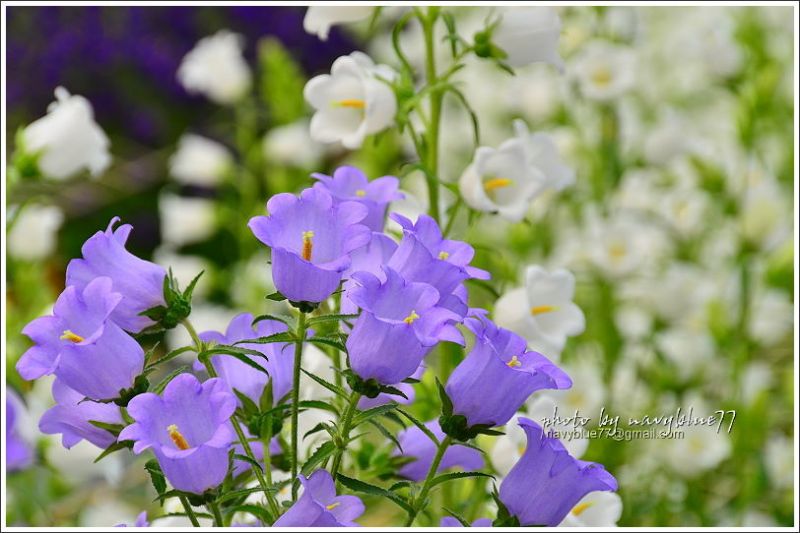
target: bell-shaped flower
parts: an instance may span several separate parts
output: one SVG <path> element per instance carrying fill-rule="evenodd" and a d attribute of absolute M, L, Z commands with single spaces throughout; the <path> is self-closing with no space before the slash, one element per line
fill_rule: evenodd
<path fill-rule="evenodd" d="M 498 327 L 483 316 L 469 317 L 464 323 L 476 336 L 474 347 L 467 356 L 455 369 L 448 380 L 445 389 L 453 405 L 453 414 L 465 416 L 468 427 L 486 424 L 493 426 L 505 425 L 533 392 L 542 389 L 568 389 L 572 383 L 568 375 L 541 354 L 528 350 L 524 339 L 510 331 Z"/>
<path fill-rule="evenodd" d="M 251 72 L 242 54 L 244 43 L 242 36 L 223 29 L 215 34 L 201 39 L 195 46 L 182 60 L 177 72 L 177 77 L 182 86 L 189 92 L 202 94 L 217 104 L 232 105 L 243 98 L 251 86 Z"/>
<path fill-rule="evenodd" d="M 367 135 L 377 133 L 392 126 L 397 108 L 397 104 L 394 92 L 386 80 L 394 78 L 396 72 L 384 65 L 377 65 L 363 52 L 354 52 L 349 55 L 340 57 L 334 61 L 330 74 L 319 75 L 309 80 L 304 89 L 305 100 L 315 109 L 310 125 L 311 138 L 324 143 L 341 142 L 344 147 L 351 149 L 359 148 Z"/>
<path fill-rule="evenodd" d="M 582 94 L 588 99 L 600 101 L 608 101 L 618 98 L 633 88 L 636 82 L 637 62 L 636 54 L 633 48 L 615 44 L 604 40 L 594 40 L 586 43 L 572 60 L 569 68 L 572 77 L 576 80 Z"/>
<path fill-rule="evenodd" d="M 35 343 L 18 361 L 16 367 L 21 376 L 28 380 L 36 379 L 44 375 L 55 374 L 66 385 L 81 394 L 93 399 L 109 399 L 118 397 L 121 390 L 130 388 L 143 369 L 144 353 L 140 345 L 110 319 L 123 298 L 121 294 L 112 291 L 112 280 L 106 276 L 93 279 L 82 290 L 75 286 L 68 286 L 58 298 L 54 306 L 52 315 L 38 318 L 29 323 L 21 332 Z"/>
<path fill-rule="evenodd" d="M 272 248 L 272 273 L 274 283 L 278 291 L 292 302 L 321 302 L 333 293 L 339 285 L 343 272 L 351 265 L 350 253 L 370 241 L 370 230 L 360 223 L 367 215 L 367 208 L 356 202 L 334 202 L 333 198 L 327 191 L 311 188 L 303 191 L 299 197 L 286 193 L 274 195 L 267 203 L 268 216 L 257 216 L 252 218 L 248 225 L 258 239 Z"/>
<path fill-rule="evenodd" d="M 382 267 L 386 264 L 396 250 L 398 245 L 392 238 L 382 232 L 372 232 L 369 243 L 351 252 L 351 267 L 342 275 L 345 279 L 340 307 L 341 312 L 345 314 L 358 314 L 358 307 L 349 299 L 349 292 L 358 285 L 351 277 L 354 272 L 368 272 L 380 278 L 384 277 Z"/>
<path fill-rule="evenodd" d="M 561 32 L 561 21 L 555 9 L 551 7 L 507 7 L 500 12 L 501 20 L 492 33 L 492 41 L 504 51 L 507 55 L 504 61 L 512 67 L 519 67 L 536 62 L 547 62 L 560 69 L 564 66 L 558 52 L 559 37 Z"/>
<path fill-rule="evenodd" d="M 238 359 L 225 355 L 215 355 L 211 357 L 211 362 L 219 376 L 231 390 L 236 389 L 251 399 L 257 404 L 269 379 L 272 379 L 272 400 L 275 405 L 292 389 L 293 352 L 286 349 L 287 343 L 240 343 L 240 341 L 273 335 L 287 330 L 286 324 L 275 320 L 263 320 L 253 325 L 253 314 L 243 312 L 232 319 L 225 334 L 213 331 L 202 332 L 199 336 L 205 342 L 213 341 L 219 344 L 234 345 L 263 353 L 268 359 L 252 355 L 245 355 L 250 359 L 267 370 L 269 374 L 258 371 Z"/>
<path fill-rule="evenodd" d="M 49 105 L 47 115 L 34 121 L 22 131 L 23 149 L 30 154 L 38 154 L 37 163 L 40 172 L 47 177 L 59 180 L 64 180 L 86 169 L 94 176 L 103 172 L 110 164 L 109 139 L 94 119 L 92 106 L 84 97 L 70 94 L 64 87 L 57 87 L 55 91 L 56 101 Z"/>
<path fill-rule="evenodd" d="M 20 470 L 25 468 L 33 462 L 33 452 L 31 448 L 19 434 L 17 427 L 19 412 L 23 411 L 24 407 L 22 401 L 12 389 L 6 387 L 6 408 L 4 442 L 4 451 L 6 462 L 6 467 L 9 472 Z"/>
<path fill-rule="evenodd" d="M 584 528 L 593 527 L 616 527 L 622 513 L 622 502 L 620 496 L 614 492 L 595 491 L 587 494 L 573 507 L 559 525 L 561 527 L 580 527 Z"/>
<path fill-rule="evenodd" d="M 430 468 L 437 451 L 436 445 L 418 426 L 412 425 L 398 434 L 398 440 L 403 450 L 397 449 L 392 454 L 396 456 L 413 457 L 415 460 L 404 465 L 398 471 L 399 475 L 416 482 L 424 480 Z M 441 472 L 453 467 L 459 467 L 466 471 L 473 471 L 482 469 L 484 465 L 483 455 L 478 450 L 458 444 L 449 447 L 445 452 L 436 473 Z M 441 441 L 445 435 L 436 419 L 425 423 L 426 427 Z"/>
<path fill-rule="evenodd" d="M 496 323 L 525 337 L 534 348 L 555 357 L 561 353 L 568 337 L 578 335 L 585 330 L 585 320 L 583 312 L 573 301 L 575 289 L 575 279 L 572 273 L 564 269 L 559 269 L 549 272 L 537 265 L 530 265 L 525 272 L 526 286 L 510 290 L 497 301 L 494 312 L 494 319 Z"/>
<path fill-rule="evenodd" d="M 76 286 L 81 291 L 95 278 L 103 276 L 112 279 L 114 292 L 122 294 L 122 299 L 115 308 L 111 318 L 118 325 L 127 331 L 138 333 L 155 322 L 139 313 L 160 305 L 165 305 L 163 290 L 166 271 L 160 266 L 135 256 L 125 249 L 125 245 L 132 229 L 130 224 L 121 225 L 115 231 L 114 226 L 119 221 L 119 217 L 113 217 L 105 231 L 99 231 L 87 240 L 82 247 L 82 258 L 70 260 L 66 272 L 66 286 Z"/>
<path fill-rule="evenodd" d="M 178 142 L 177 151 L 170 157 L 169 164 L 170 175 L 179 183 L 187 185 L 195 185 L 203 187 L 213 187 L 222 181 L 226 172 L 233 167 L 233 158 L 228 148 L 217 142 L 199 135 L 186 133 L 181 136 Z"/>
<path fill-rule="evenodd" d="M 118 406 L 112 403 L 104 403 L 85 401 L 84 395 L 70 388 L 59 379 L 55 379 L 52 386 L 52 392 L 56 405 L 47 410 L 42 416 L 39 422 L 39 430 L 45 434 L 62 434 L 62 446 L 68 449 L 83 440 L 87 441 L 101 448 L 105 448 L 115 442 L 116 437 L 106 430 L 93 425 L 89 421 L 97 421 L 112 424 L 122 424 L 123 420 Z"/>
<path fill-rule="evenodd" d="M 552 136 L 542 132 L 531 133 L 526 123 L 522 120 L 516 119 L 514 123 L 515 137 L 522 142 L 525 152 L 527 164 L 539 170 L 544 176 L 546 187 L 559 191 L 575 183 L 575 171 L 564 163 L 559 154 L 558 148 Z"/>
<path fill-rule="evenodd" d="M 288 510 L 275 521 L 273 527 L 355 527 L 360 524 L 353 522 L 365 512 L 365 506 L 359 497 L 348 495 L 337 495 L 334 481 L 330 473 L 320 469 L 311 474 L 307 479 L 302 473 L 298 477 L 303 489 L 302 495 L 298 499 Z"/>
<path fill-rule="evenodd" d="M 383 385 L 396 384 L 409 377 L 416 371 L 425 355 L 439 342 L 444 340 L 458 342 L 463 338 L 452 323 L 459 318 L 455 313 L 437 305 L 439 294 L 435 288 L 427 284 L 407 281 L 389 267 L 385 267 L 385 282 L 370 273 L 362 272 L 352 275 L 359 285 L 350 292 L 350 297 L 362 310 L 347 340 L 347 346 L 351 369 L 365 380 L 373 378 Z"/>
<path fill-rule="evenodd" d="M 558 439 L 546 435 L 537 423 L 525 417 L 519 417 L 518 422 L 527 435 L 527 446 L 521 458 L 502 482 L 499 491 L 499 497 L 511 515 L 517 517 L 521 526 L 557 526 L 586 494 L 595 491 L 616 491 L 618 486 L 614 478 L 601 464 L 573 459 Z"/>
<path fill-rule="evenodd" d="M 523 218 L 532 200 L 547 188 L 547 179 L 541 170 L 529 164 L 528 144 L 520 139 L 512 138 L 502 143 L 499 148 L 479 147 L 476 151 L 472 162 L 463 173 L 459 181 L 459 189 L 466 204 L 476 210 L 494 213 L 511 221 L 518 221 Z"/>
<path fill-rule="evenodd" d="M 235 436 L 229 420 L 236 407 L 236 399 L 221 379 L 216 378 L 201 383 L 191 374 L 180 374 L 168 384 L 161 395 L 146 393 L 134 397 L 127 406 L 128 412 L 135 422 L 122 430 L 117 439 L 134 441 L 133 452 L 138 454 L 147 449 L 152 449 L 167 479 L 175 489 L 199 494 L 220 484 L 226 476 L 228 465 L 228 451 Z"/>
<path fill-rule="evenodd" d="M 369 5 L 363 6 L 316 5 L 308 7 L 303 22 L 303 27 L 306 32 L 310 34 L 315 34 L 323 41 L 327 40 L 331 26 L 340 24 L 360 21 L 369 17 L 375 8 Z"/>
<path fill-rule="evenodd" d="M 363 204 L 368 210 L 368 214 L 360 223 L 367 226 L 371 231 L 378 232 L 383 231 L 387 207 L 391 202 L 403 199 L 404 195 L 399 192 L 399 179 L 393 176 L 385 176 L 369 181 L 364 173 L 357 168 L 350 166 L 344 166 L 336 169 L 332 177 L 318 173 L 311 174 L 318 181 L 313 187 L 324 189 L 334 197 L 335 201 L 353 201 Z"/>
<path fill-rule="evenodd" d="M 469 265 L 475 254 L 474 248 L 466 242 L 444 238 L 440 227 L 432 217 L 424 214 L 418 217 L 416 223 L 398 213 L 392 213 L 391 218 L 401 226 L 405 233 L 413 234 L 428 250 L 435 258 L 464 269 L 470 278 L 486 280 L 490 278 L 490 274 L 486 271 Z"/>

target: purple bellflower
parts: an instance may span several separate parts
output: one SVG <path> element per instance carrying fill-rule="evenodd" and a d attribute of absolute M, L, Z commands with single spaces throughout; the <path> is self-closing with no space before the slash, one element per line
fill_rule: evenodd
<path fill-rule="evenodd" d="M 307 478 L 301 474 L 298 477 L 303 487 L 303 493 L 300 497 L 272 526 L 277 527 L 354 527 L 359 525 L 353 521 L 363 514 L 365 508 L 361 499 L 355 496 L 347 495 L 337 496 L 334 482 L 332 476 L 325 470 L 317 470 Z"/>
<path fill-rule="evenodd" d="M 441 519 L 439 527 L 463 527 L 463 524 L 457 519 L 453 517 L 448 516 Z M 470 527 L 492 527 L 492 520 L 488 518 L 480 518 L 473 521 L 470 525 Z"/>
<path fill-rule="evenodd" d="M 6 459 L 6 467 L 9 472 L 21 470 L 25 468 L 33 462 L 33 454 L 30 447 L 17 432 L 16 426 L 18 413 L 23 410 L 24 406 L 20 398 L 10 389 L 6 387 L 6 405 L 5 438 L 4 447 Z"/>
<path fill-rule="evenodd" d="M 292 351 L 285 351 L 287 343 L 270 343 L 264 344 L 244 343 L 237 346 L 258 351 L 266 355 L 269 360 L 253 355 L 246 355 L 253 361 L 267 370 L 269 375 L 258 371 L 235 358 L 224 355 L 211 356 L 211 362 L 219 376 L 231 389 L 235 388 L 258 404 L 264 388 L 270 378 L 272 379 L 272 394 L 273 404 L 277 404 L 292 388 L 292 375 L 293 355 Z M 263 320 L 252 326 L 253 315 L 249 313 L 238 314 L 231 320 L 225 334 L 213 331 L 204 332 L 199 335 L 204 342 L 214 341 L 220 344 L 232 345 L 243 340 L 267 336 L 286 331 L 287 327 L 284 323 L 273 320 Z M 196 362 L 195 370 L 203 368 L 202 363 Z"/>
<path fill-rule="evenodd" d="M 533 392 L 542 389 L 566 389 L 573 383 L 566 373 L 541 354 L 528 350 L 526 341 L 515 333 L 497 326 L 483 315 L 466 319 L 465 324 L 476 336 L 475 345 L 468 355 L 456 368 L 448 379 L 445 389 L 453 405 L 453 414 L 466 416 L 468 426 L 487 424 L 494 426 L 505 425 Z"/>
<path fill-rule="evenodd" d="M 82 247 L 83 258 L 70 260 L 66 273 L 66 286 L 75 286 L 81 291 L 93 280 L 98 277 L 107 277 L 112 279 L 114 292 L 121 294 L 122 299 L 114 310 L 112 320 L 126 331 L 137 333 L 154 324 L 152 320 L 139 314 L 144 311 L 160 305 L 165 305 L 163 287 L 166 271 L 160 266 L 137 257 L 126 250 L 125 244 L 132 229 L 131 225 L 125 224 L 114 230 L 114 225 L 120 221 L 119 217 L 113 217 L 105 231 L 99 231 L 87 240 Z"/>
<path fill-rule="evenodd" d="M 252 218 L 248 225 L 255 236 L 263 243 L 272 248 L 272 268 L 273 280 L 278 291 L 292 302 L 321 302 L 333 293 L 339 285 L 343 273 L 351 265 L 350 252 L 368 243 L 370 236 L 369 228 L 359 223 L 367 216 L 367 208 L 360 203 L 347 201 L 335 204 L 332 196 L 325 190 L 312 188 L 302 191 L 299 197 L 286 193 L 274 195 L 267 203 L 268 216 L 257 216 Z"/>
<path fill-rule="evenodd" d="M 399 192 L 399 179 L 392 176 L 385 176 L 369 181 L 363 172 L 357 168 L 350 166 L 345 166 L 337 168 L 332 176 L 316 173 L 311 176 L 319 180 L 313 187 L 317 189 L 324 189 L 333 196 L 336 201 L 355 201 L 367 207 L 368 213 L 361 223 L 365 225 L 372 231 L 379 232 L 383 230 L 386 212 L 389 203 L 404 198 L 403 194 Z"/>
<path fill-rule="evenodd" d="M 424 480 L 432 463 L 437 450 L 433 441 L 416 426 L 411 426 L 399 433 L 398 438 L 403 451 L 396 449 L 393 455 L 399 455 L 416 458 L 415 460 L 402 466 L 398 472 L 399 475 L 416 482 Z M 484 467 L 484 461 L 480 452 L 474 449 L 456 444 L 449 447 L 445 452 L 438 468 L 437 473 L 452 467 L 458 466 L 468 471 L 478 470 Z M 441 441 L 445 435 L 436 419 L 425 423 L 426 427 Z"/>
<path fill-rule="evenodd" d="M 452 323 L 459 318 L 455 313 L 437 305 L 439 294 L 435 288 L 425 283 L 406 282 L 395 270 L 385 267 L 384 272 L 386 279 L 383 283 L 375 276 L 366 272 L 355 273 L 353 277 L 359 285 L 350 292 L 350 297 L 363 311 L 355 323 L 346 343 L 352 370 L 364 380 L 373 378 L 383 385 L 396 384 L 409 377 L 416 371 L 426 354 L 439 342 L 444 340 L 458 342 L 463 338 Z"/>
<path fill-rule="evenodd" d="M 53 308 L 53 315 L 36 318 L 21 331 L 35 343 L 19 360 L 16 367 L 22 377 L 31 380 L 49 374 L 55 374 L 65 385 L 90 398 L 99 400 L 117 398 L 121 390 L 130 388 L 143 369 L 144 353 L 140 345 L 110 318 L 123 299 L 123 295 L 112 291 L 112 278 L 100 277 L 92 280 L 85 287 L 69 286 L 60 295 Z"/>
<path fill-rule="evenodd" d="M 351 277 L 354 272 L 368 272 L 380 278 L 383 277 L 382 266 L 386 264 L 397 248 L 397 243 L 390 237 L 380 232 L 372 232 L 369 243 L 351 252 L 351 267 L 342 275 L 345 279 L 343 286 L 343 291 L 340 308 L 342 314 L 356 314 L 358 310 L 357 305 L 350 300 L 349 293 L 357 284 Z"/>
<path fill-rule="evenodd" d="M 144 393 L 133 398 L 126 408 L 135 422 L 122 430 L 118 439 L 134 441 L 133 452 L 138 454 L 149 448 L 153 451 L 166 477 L 175 489 L 198 494 L 221 483 L 226 476 L 228 464 L 228 454 L 234 435 L 230 419 L 236 407 L 236 398 L 227 388 L 223 381 L 217 378 L 201 383 L 192 374 L 181 374 L 171 381 L 160 396 L 153 393 Z"/>
<path fill-rule="evenodd" d="M 105 448 L 111 445 L 117 439 L 111 433 L 88 422 L 92 420 L 112 424 L 124 424 L 118 406 L 112 403 L 101 403 L 89 401 L 84 401 L 84 396 L 65 385 L 60 379 L 55 379 L 52 386 L 52 392 L 56 405 L 47 410 L 42 416 L 39 422 L 39 428 L 42 433 L 49 434 L 62 434 L 62 446 L 68 449 L 82 440 L 86 440 L 101 448 Z"/>
<path fill-rule="evenodd" d="M 546 435 L 537 423 L 525 417 L 519 417 L 518 422 L 527 435 L 527 448 L 520 459 L 505 478 L 500 486 L 499 497 L 512 516 L 516 516 L 522 526 L 557 526 L 577 503 L 587 494 L 594 491 L 616 491 L 618 486 L 615 479 L 601 464 L 574 459 L 558 439 Z"/>

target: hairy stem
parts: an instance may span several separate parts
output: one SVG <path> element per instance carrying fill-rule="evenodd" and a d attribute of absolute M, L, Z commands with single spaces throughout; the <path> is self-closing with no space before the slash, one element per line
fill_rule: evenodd
<path fill-rule="evenodd" d="M 340 467 L 342 458 L 347 445 L 348 440 L 354 414 L 357 410 L 357 406 L 358 402 L 361 397 L 360 393 L 354 391 L 351 395 L 348 405 L 342 419 L 339 435 L 339 441 L 337 444 L 337 450 L 332 463 L 331 474 L 335 480 Z"/>
<path fill-rule="evenodd" d="M 425 165 L 427 169 L 426 177 L 429 199 L 429 214 L 438 224 L 440 220 L 439 203 L 439 175 L 438 171 L 439 133 L 441 117 L 443 94 L 441 90 L 432 90 L 430 94 L 430 118 L 426 135 L 426 144 Z M 434 29 L 439 12 L 439 7 L 430 7 L 426 15 L 421 15 L 420 19 L 423 29 L 426 57 L 425 63 L 426 77 L 426 82 L 428 86 L 435 84 L 437 77 L 435 54 Z"/>
<path fill-rule="evenodd" d="M 291 468 L 293 480 L 297 480 L 298 470 L 298 456 L 299 440 L 298 436 L 299 430 L 298 424 L 299 404 L 299 394 L 301 363 L 303 343 L 306 333 L 306 313 L 301 311 L 297 322 L 295 352 L 294 355 L 293 378 L 291 413 Z M 292 499 L 296 502 L 298 489 L 298 484 L 293 482 L 292 489 Z"/>
<path fill-rule="evenodd" d="M 210 502 L 208 502 L 207 506 L 212 513 L 214 517 L 214 523 L 216 527 L 225 527 L 224 521 L 218 504 L 215 500 Z"/>
<path fill-rule="evenodd" d="M 179 498 L 181 502 L 190 521 L 194 527 L 200 527 L 198 520 L 186 496 L 180 496 Z"/>
<path fill-rule="evenodd" d="M 413 523 L 426 499 L 431 487 L 431 484 L 435 476 L 444 454 L 452 441 L 451 437 L 448 434 L 440 443 L 435 456 L 425 479 L 421 490 L 418 496 L 412 504 L 413 512 L 410 513 L 405 525 L 405 527 L 410 527 Z"/>

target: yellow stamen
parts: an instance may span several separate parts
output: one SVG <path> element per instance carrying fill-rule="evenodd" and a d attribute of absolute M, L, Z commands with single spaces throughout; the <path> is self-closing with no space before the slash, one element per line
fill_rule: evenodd
<path fill-rule="evenodd" d="M 181 450 L 185 450 L 190 448 L 189 444 L 182 434 L 179 431 L 177 425 L 171 423 L 167 428 L 170 437 L 177 448 Z"/>
<path fill-rule="evenodd" d="M 594 84 L 603 87 L 607 86 L 611 82 L 613 78 L 611 71 L 606 67 L 601 67 L 594 70 L 591 76 L 591 78 Z"/>
<path fill-rule="evenodd" d="M 524 455 L 524 454 L 526 450 L 526 446 L 519 446 L 518 448 L 518 452 L 520 456 Z"/>
<path fill-rule="evenodd" d="M 608 249 L 609 254 L 613 260 L 619 260 L 623 258 L 626 254 L 627 250 L 624 244 L 618 243 L 613 243 Z"/>
<path fill-rule="evenodd" d="M 312 254 L 313 245 L 312 240 L 314 236 L 314 231 L 308 230 L 310 231 L 304 231 L 302 234 L 303 245 L 301 255 L 304 260 L 309 261 L 311 260 Z"/>
<path fill-rule="evenodd" d="M 339 506 L 341 502 L 334 502 L 334 503 L 327 505 L 326 508 L 327 510 L 331 510 Z"/>
<path fill-rule="evenodd" d="M 366 191 L 363 189 L 359 189 L 355 191 L 355 195 L 358 197 L 365 197 L 366 195 Z"/>
<path fill-rule="evenodd" d="M 513 368 L 522 366 L 522 363 L 519 361 L 518 356 L 514 355 L 509 362 L 505 363 L 510 367 Z"/>
<path fill-rule="evenodd" d="M 420 318 L 420 317 L 416 312 L 415 310 L 412 310 L 409 315 L 405 318 L 402 320 L 407 324 L 411 324 L 416 320 Z"/>
<path fill-rule="evenodd" d="M 342 99 L 334 104 L 340 107 L 346 107 L 358 109 L 365 109 L 365 101 L 362 99 Z"/>
<path fill-rule="evenodd" d="M 493 192 L 495 189 L 507 187 L 514 183 L 512 179 L 499 177 L 494 177 L 483 182 L 484 190 L 488 193 Z"/>
<path fill-rule="evenodd" d="M 571 511 L 573 515 L 578 516 L 582 513 L 588 508 L 592 506 L 594 502 L 585 502 L 575 506 Z"/>
<path fill-rule="evenodd" d="M 540 305 L 531 307 L 530 312 L 533 316 L 550 312 L 557 310 L 558 308 L 557 306 L 547 305 Z"/>
<path fill-rule="evenodd" d="M 84 341 L 84 338 L 76 334 L 69 330 L 65 330 L 59 340 L 65 340 L 70 341 L 74 343 L 79 343 Z"/>
<path fill-rule="evenodd" d="M 438 255 L 438 259 L 442 260 L 446 260 L 448 259 L 450 254 L 448 252 L 444 251 L 440 251 Z"/>

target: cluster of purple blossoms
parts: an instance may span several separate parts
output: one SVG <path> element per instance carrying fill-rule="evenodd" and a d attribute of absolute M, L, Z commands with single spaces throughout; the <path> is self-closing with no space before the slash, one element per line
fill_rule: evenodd
<path fill-rule="evenodd" d="M 542 354 L 529 350 L 523 337 L 495 325 L 484 310 L 469 307 L 466 281 L 489 279 L 489 273 L 470 265 L 475 253 L 470 244 L 445 238 L 435 219 L 422 214 L 415 222 L 397 214 L 390 215 L 403 231 L 399 241 L 384 232 L 389 203 L 400 198 L 398 178 L 388 176 L 369 181 L 359 169 L 343 166 L 331 176 L 313 175 L 318 182 L 298 195 L 278 194 L 267 202 L 268 215 L 254 217 L 248 224 L 256 238 L 271 248 L 273 281 L 280 294 L 305 314 L 340 292 L 338 312 L 355 319 L 343 325 L 348 368 L 344 372 L 353 394 L 351 408 L 363 411 L 389 402 L 412 403 L 415 382 L 423 378 L 428 356 L 442 341 L 467 346 L 460 326 L 473 333 L 471 348 L 440 389 L 442 417 L 400 431 L 393 456 L 404 460 L 396 475 L 426 485 L 436 473 L 455 466 L 473 472 L 485 468 L 482 453 L 465 443 L 480 433 L 496 434 L 537 390 L 571 388 L 571 378 Z M 171 379 L 160 393 L 146 391 L 144 350 L 133 336 L 154 327 L 172 327 L 186 315 L 171 316 L 172 279 L 163 268 L 130 254 L 124 247 L 131 228 L 128 224 L 115 229 L 116 217 L 104 232 L 95 233 L 83 246 L 83 257 L 68 264 L 66 288 L 55 303 L 52 314 L 32 321 L 23 331 L 34 343 L 17 364 L 18 373 L 28 380 L 54 373 L 53 394 L 56 403 L 39 421 L 41 432 L 60 435 L 67 449 L 83 439 L 103 448 L 127 442 L 136 454 L 150 449 L 169 483 L 180 492 L 210 499 L 229 474 L 235 477 L 285 452 L 275 432 L 268 441 L 258 425 L 239 426 L 238 414 L 263 404 L 297 409 L 290 397 L 298 378 L 296 351 L 305 337 L 295 334 L 282 318 L 241 313 L 232 319 L 225 332 L 207 331 L 195 336 L 196 351 L 207 350 L 193 368 L 211 374 L 205 382 L 186 372 Z M 518 418 L 529 444 L 500 487 L 497 497 L 501 513 L 494 525 L 557 525 L 582 497 L 594 490 L 616 490 L 616 481 L 601 465 L 573 459 L 561 443 L 528 418 Z M 331 469 L 296 476 L 303 492 L 283 514 L 275 514 L 275 526 L 352 526 L 365 509 L 359 497 L 337 494 L 335 482 L 340 456 Z M 463 525 L 461 519 L 445 517 L 442 526 Z M 472 525 L 487 526 L 490 519 L 481 518 Z"/>

